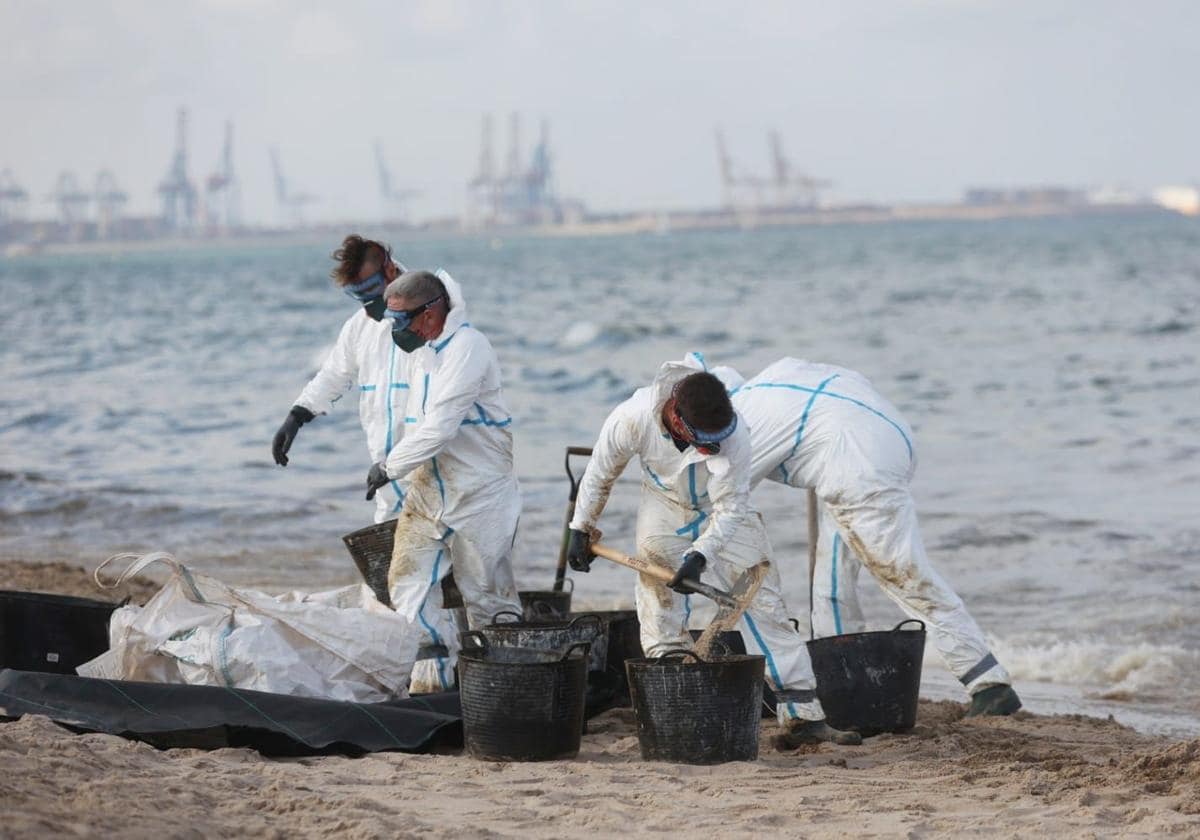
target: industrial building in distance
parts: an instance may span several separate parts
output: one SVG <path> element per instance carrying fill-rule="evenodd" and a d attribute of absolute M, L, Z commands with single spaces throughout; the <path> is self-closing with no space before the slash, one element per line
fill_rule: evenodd
<path fill-rule="evenodd" d="M 692 210 L 657 210 L 593 213 L 579 200 L 558 194 L 547 121 L 541 122 L 537 141 L 527 157 L 522 149 L 520 116 L 510 114 L 503 166 L 497 159 L 492 115 L 483 116 L 478 165 L 465 186 L 465 210 L 461 218 L 414 223 L 408 211 L 409 201 L 421 193 L 396 184 L 379 140 L 373 144 L 383 218 L 358 220 L 359 226 L 398 231 L 449 233 L 516 231 L 547 235 L 651 232 L 927 219 L 979 219 L 1123 213 L 1176 213 L 1200 216 L 1200 189 L 1193 185 L 1163 187 L 1146 194 L 1111 188 L 1089 190 L 1062 186 L 982 186 L 967 188 L 959 202 L 913 204 L 834 203 L 826 198 L 831 181 L 801 172 L 786 156 L 781 135 L 774 130 L 766 133 L 769 165 L 764 175 L 747 171 L 736 163 L 719 128 L 714 132 L 721 201 L 716 207 Z M 45 198 L 54 213 L 38 219 L 30 211 L 31 195 L 10 169 L 0 170 L 0 249 L 9 256 L 86 243 L 158 243 L 166 245 L 242 238 L 342 232 L 349 222 L 313 225 L 305 211 L 320 198 L 297 188 L 285 175 L 278 148 L 269 148 L 277 217 L 272 225 L 245 225 L 241 214 L 241 185 L 234 166 L 233 124 L 225 124 L 224 140 L 211 173 L 198 182 L 190 174 L 187 110 L 177 113 L 175 144 L 167 169 L 157 188 L 161 211 L 153 216 L 134 216 L 124 213 L 129 198 L 112 171 L 102 169 L 90 183 L 64 169 Z"/>

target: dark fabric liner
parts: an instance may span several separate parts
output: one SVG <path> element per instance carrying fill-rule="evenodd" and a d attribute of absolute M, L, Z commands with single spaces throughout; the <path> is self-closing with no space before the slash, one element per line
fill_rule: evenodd
<path fill-rule="evenodd" d="M 148 743 L 160 749 L 248 747 L 270 756 L 297 756 L 331 754 L 356 755 L 376 751 L 426 752 L 463 746 L 459 694 L 450 692 L 381 703 L 363 704 L 289 696 L 241 689 L 109 680 L 7 669 L 0 671 L 0 715 L 12 719 L 28 714 L 44 715 L 73 731 L 108 733 Z"/>

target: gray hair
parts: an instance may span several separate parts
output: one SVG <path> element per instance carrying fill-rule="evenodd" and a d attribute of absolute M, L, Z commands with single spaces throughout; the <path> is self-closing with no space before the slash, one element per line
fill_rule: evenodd
<path fill-rule="evenodd" d="M 404 272 L 387 286 L 384 293 L 385 301 L 400 297 L 411 304 L 423 304 L 440 296 L 444 299 L 446 310 L 450 309 L 450 301 L 445 287 L 441 280 L 432 272 L 421 270 Z"/>

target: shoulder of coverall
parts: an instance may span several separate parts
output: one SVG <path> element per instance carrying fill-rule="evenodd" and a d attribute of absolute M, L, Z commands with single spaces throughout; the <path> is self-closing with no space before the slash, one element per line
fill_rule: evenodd
<path fill-rule="evenodd" d="M 356 343 L 362 336 L 376 332 L 390 332 L 390 325 L 386 320 L 376 321 L 369 316 L 362 307 L 357 307 L 356 311 L 345 320 L 339 332 L 338 341 Z"/>
<path fill-rule="evenodd" d="M 652 417 L 654 392 L 650 386 L 638 389 L 630 396 L 612 409 L 605 421 L 605 426 L 611 429 L 620 424 L 636 449 L 640 451 L 643 431 L 652 427 L 656 435 L 661 431 L 656 418 Z"/>
<path fill-rule="evenodd" d="M 765 368 L 753 379 L 757 380 L 765 375 L 768 380 L 775 379 L 789 375 L 806 376 L 817 379 L 823 379 L 836 373 L 841 379 L 853 379 L 872 387 L 867 377 L 858 371 L 831 364 L 793 357 L 784 357 Z"/>

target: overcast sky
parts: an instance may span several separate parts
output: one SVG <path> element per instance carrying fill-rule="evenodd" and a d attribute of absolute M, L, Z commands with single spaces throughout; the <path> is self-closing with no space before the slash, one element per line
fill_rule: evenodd
<path fill-rule="evenodd" d="M 527 154 L 541 119 L 549 120 L 559 190 L 599 209 L 712 206 L 721 196 L 712 129 L 723 126 L 734 161 L 745 171 L 767 172 L 766 130 L 777 127 L 795 167 L 833 180 L 836 199 L 901 201 L 955 198 L 966 185 L 1046 183 L 1147 187 L 1200 179 L 1200 3 L 1090 0 L 840 0 L 773 2 L 566 2 L 385 2 L 285 0 L 54 0 L 3 0 L 0 6 L 1 161 L 36 198 L 36 216 L 52 212 L 45 198 L 60 170 L 72 169 L 89 185 L 100 168 L 111 167 L 139 214 L 157 211 L 156 185 L 170 165 L 178 107 L 190 109 L 190 175 L 199 181 L 216 167 L 224 121 L 232 119 L 245 214 L 251 221 L 276 221 L 267 148 L 276 144 L 293 188 L 321 196 L 309 218 L 372 219 L 382 215 L 371 144 L 380 137 L 397 181 L 423 191 L 412 207 L 418 217 L 462 212 L 466 182 L 478 164 L 482 113 L 497 114 L 497 157 L 505 158 L 507 112 L 521 112 Z"/>

